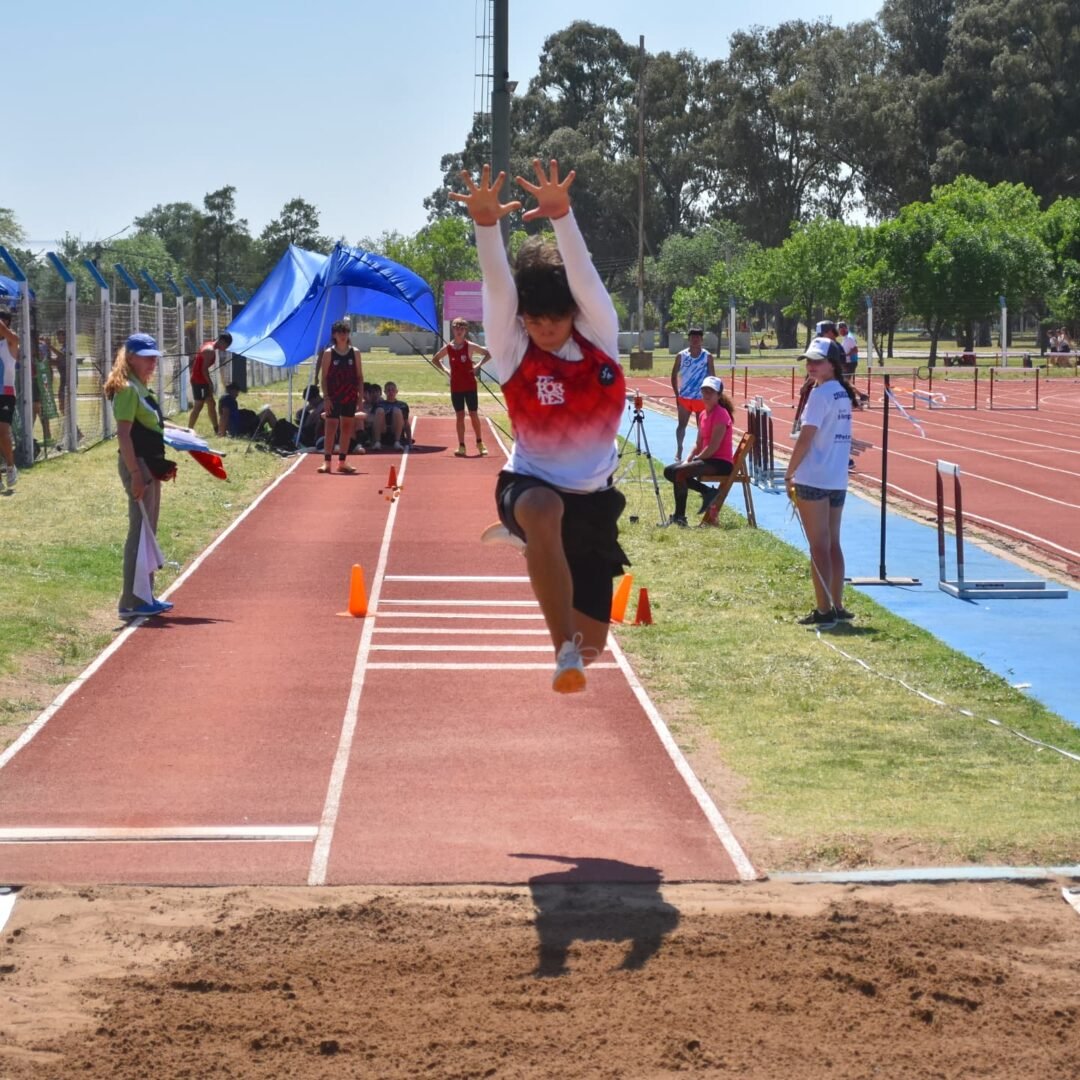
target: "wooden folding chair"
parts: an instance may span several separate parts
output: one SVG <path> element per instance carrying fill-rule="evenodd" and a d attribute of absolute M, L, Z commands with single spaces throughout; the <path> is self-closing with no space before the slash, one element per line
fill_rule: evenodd
<path fill-rule="evenodd" d="M 757 527 L 749 476 L 746 466 L 746 459 L 754 441 L 753 434 L 747 433 L 742 436 L 733 457 L 733 468 L 731 473 L 725 476 L 714 476 L 704 475 L 698 478 L 703 482 L 717 482 L 719 486 L 719 493 L 702 516 L 700 525 L 717 526 L 719 513 L 733 485 L 738 482 L 742 487 L 747 520 L 750 527 Z"/>

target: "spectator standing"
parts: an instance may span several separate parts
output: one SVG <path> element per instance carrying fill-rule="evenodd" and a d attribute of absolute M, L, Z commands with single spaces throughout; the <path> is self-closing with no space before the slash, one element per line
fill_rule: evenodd
<path fill-rule="evenodd" d="M 13 315 L 9 310 L 0 310 L 0 456 L 3 460 L 4 468 L 0 480 L 0 493 L 5 480 L 9 489 L 15 486 L 19 472 L 15 464 L 12 426 L 16 404 L 16 367 L 20 352 L 19 336 L 12 330 Z"/>
<path fill-rule="evenodd" d="M 671 373 L 671 383 L 677 406 L 676 453 L 677 460 L 682 460 L 685 431 L 691 414 L 697 417 L 706 408 L 700 391 L 705 376 L 715 377 L 714 359 L 710 353 L 703 348 L 703 330 L 699 327 L 692 327 L 687 331 L 688 347 L 677 355 Z"/>
<path fill-rule="evenodd" d="M 800 431 L 785 473 L 785 483 L 793 498 L 810 547 L 811 571 L 816 607 L 799 623 L 825 629 L 853 616 L 843 606 L 845 563 L 840 541 L 841 518 L 847 490 L 848 464 L 852 447 L 852 411 L 857 403 L 857 394 L 844 375 L 843 363 L 830 348 L 825 338 L 813 340 L 803 355 L 813 385 L 807 400 Z"/>
<path fill-rule="evenodd" d="M 350 449 L 363 380 L 361 354 L 350 344 L 351 330 L 348 321 L 340 320 L 332 325 L 332 345 L 323 351 L 320 361 L 321 380 L 326 394 L 324 405 L 325 434 L 323 463 L 317 471 L 324 474 L 331 472 L 331 459 L 336 438 L 340 429 L 338 473 L 354 474 L 358 471 L 346 459 Z M 364 454 L 364 448 L 357 445 L 355 453 Z"/>
<path fill-rule="evenodd" d="M 190 369 L 190 385 L 192 393 L 193 405 L 189 418 L 189 427 L 194 428 L 198 417 L 205 404 L 213 431 L 218 432 L 220 428 L 214 397 L 215 388 L 211 374 L 219 351 L 226 351 L 232 342 L 231 334 L 223 333 L 215 341 L 208 340 L 203 343 L 192 358 Z"/>
<path fill-rule="evenodd" d="M 837 336 L 845 354 L 845 373 L 849 379 L 856 373 L 859 360 L 857 339 L 854 334 L 850 331 L 847 323 L 842 320 L 837 323 Z"/>
<path fill-rule="evenodd" d="M 455 456 L 464 458 L 467 454 L 465 442 L 465 412 L 468 410 L 479 456 L 486 456 L 488 452 L 483 442 L 481 425 L 478 413 L 478 387 L 477 376 L 485 362 L 491 357 L 491 353 L 484 347 L 468 339 L 468 321 L 459 317 L 451 321 L 452 340 L 435 354 L 432 361 L 440 370 L 449 373 L 452 406 L 455 412 L 457 435 L 459 444 Z M 441 363 L 445 357 L 448 367 Z M 481 360 L 473 362 L 478 354 Z"/>
<path fill-rule="evenodd" d="M 175 476 L 175 466 L 165 458 L 164 430 L 165 422 L 159 406 L 149 388 L 161 353 L 154 338 L 147 334 L 136 333 L 130 336 L 119 351 L 104 387 L 105 397 L 111 401 L 117 429 L 119 475 L 128 499 L 128 529 L 123 558 L 123 585 L 119 605 L 120 618 L 159 615 L 172 609 L 172 603 L 153 599 L 153 575 L 149 576 L 149 596 L 136 594 L 136 573 L 144 518 L 156 535 L 159 520 L 161 481 Z"/>
<path fill-rule="evenodd" d="M 689 488 L 701 494 L 702 502 L 699 513 L 705 513 L 719 494 L 719 489 L 710 487 L 697 479 L 703 475 L 729 475 L 733 468 L 733 426 L 734 404 L 725 393 L 723 381 L 715 376 L 706 376 L 702 381 L 701 391 L 705 407 L 698 415 L 698 435 L 693 449 L 684 461 L 667 466 L 664 470 L 664 477 L 673 484 L 675 508 L 670 522 L 678 526 L 687 526 L 686 504 Z"/>
<path fill-rule="evenodd" d="M 533 162 L 537 183 L 516 180 L 538 203 L 523 214 L 523 220 L 550 219 L 556 243 L 532 236 L 519 250 L 511 273 L 498 222 L 521 202 L 500 203 L 498 192 L 506 178 L 501 172 L 492 184 L 490 165 L 484 165 L 478 185 L 467 172 L 461 173 L 469 193 L 451 193 L 451 199 L 464 203 L 473 221 L 483 281 L 486 337 L 516 436 L 509 461 L 498 477 L 495 495 L 501 526 L 484 533 L 523 540 L 528 574 L 555 649 L 554 691 L 566 694 L 586 689 L 585 668 L 607 644 L 614 578 L 628 561 L 618 542 L 618 520 L 626 501 L 612 482 L 617 463 L 616 438 L 625 407 L 625 379 L 618 361 L 618 319 L 609 295 L 593 265 L 571 209 L 569 189 L 575 175 L 572 170 L 560 183 L 558 162 L 552 158 L 548 176 L 539 160 Z"/>

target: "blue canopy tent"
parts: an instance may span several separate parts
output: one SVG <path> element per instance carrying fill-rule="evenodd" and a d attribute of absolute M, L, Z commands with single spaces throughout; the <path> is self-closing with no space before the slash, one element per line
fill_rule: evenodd
<path fill-rule="evenodd" d="M 437 333 L 435 301 L 430 288 L 419 276 L 387 258 L 339 243 L 328 257 L 291 246 L 242 311 L 226 329 L 233 337 L 230 351 L 278 367 L 293 367 L 312 357 L 329 343 L 329 327 L 347 314 L 375 315 L 406 322 Z"/>
<path fill-rule="evenodd" d="M 0 275 L 0 297 L 9 302 L 18 299 L 21 294 L 21 287 L 19 282 L 9 277 Z M 35 298 L 34 290 L 30 289 L 29 294 L 31 300 Z"/>

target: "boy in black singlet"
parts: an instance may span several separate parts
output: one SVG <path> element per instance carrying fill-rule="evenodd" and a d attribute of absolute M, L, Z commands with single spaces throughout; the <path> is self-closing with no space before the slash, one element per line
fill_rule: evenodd
<path fill-rule="evenodd" d="M 337 469 L 339 473 L 354 474 L 358 471 L 346 461 L 353 434 L 360 393 L 363 382 L 361 357 L 359 352 L 350 345 L 350 326 L 346 320 L 338 320 L 332 326 L 332 346 L 324 350 L 320 359 L 321 378 L 326 397 L 324 405 L 325 428 L 324 461 L 317 471 L 324 474 L 331 472 L 331 458 L 340 422 L 339 460 Z M 365 451 L 359 445 L 355 452 L 362 455 Z"/>

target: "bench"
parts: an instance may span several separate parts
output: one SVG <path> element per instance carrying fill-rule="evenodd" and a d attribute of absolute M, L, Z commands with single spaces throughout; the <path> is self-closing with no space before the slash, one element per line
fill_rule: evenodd
<path fill-rule="evenodd" d="M 747 520 L 750 527 L 757 528 L 749 476 L 746 465 L 746 459 L 754 441 L 753 434 L 747 433 L 742 436 L 733 457 L 733 467 L 731 473 L 725 476 L 702 475 L 698 479 L 703 482 L 714 482 L 719 484 L 719 493 L 702 516 L 700 526 L 717 526 L 719 513 L 733 485 L 739 483 L 742 487 Z"/>

